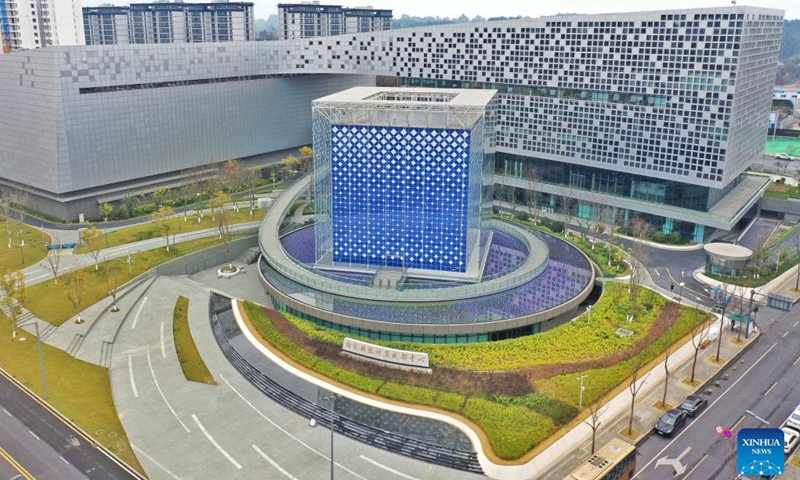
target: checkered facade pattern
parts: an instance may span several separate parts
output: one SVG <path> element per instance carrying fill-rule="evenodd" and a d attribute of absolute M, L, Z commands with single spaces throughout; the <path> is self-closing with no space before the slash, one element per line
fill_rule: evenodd
<path fill-rule="evenodd" d="M 457 272 L 466 270 L 469 192 L 470 131 L 457 129 L 413 128 L 355 125 L 332 125 L 331 130 L 331 153 L 333 241 L 333 260 L 337 262 Z"/>

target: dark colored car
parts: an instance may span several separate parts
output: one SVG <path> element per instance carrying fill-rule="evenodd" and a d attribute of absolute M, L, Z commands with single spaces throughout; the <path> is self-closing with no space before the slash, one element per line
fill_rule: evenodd
<path fill-rule="evenodd" d="M 671 436 L 685 424 L 687 412 L 679 409 L 672 409 L 663 415 L 658 421 L 655 426 L 656 433 L 663 436 Z"/>
<path fill-rule="evenodd" d="M 689 395 L 680 406 L 679 409 L 685 411 L 688 416 L 694 417 L 708 405 L 708 398 L 698 395 Z"/>

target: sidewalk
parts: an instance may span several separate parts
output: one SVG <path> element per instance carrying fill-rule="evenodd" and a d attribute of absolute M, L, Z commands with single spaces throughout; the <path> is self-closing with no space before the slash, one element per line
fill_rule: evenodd
<path fill-rule="evenodd" d="M 669 360 L 670 374 L 667 403 L 676 408 L 688 395 L 696 392 L 705 394 L 710 388 L 709 403 L 714 401 L 717 389 L 712 382 L 758 338 L 752 334 L 749 339 L 742 338 L 742 344 L 735 344 L 737 333 L 727 328 L 722 329 L 720 358 L 728 362 L 721 365 L 716 364 L 711 360 L 716 357 L 717 340 L 698 352 L 695 378 L 701 382 L 701 387 L 692 387 L 684 381 L 690 379 L 694 348 L 690 340 L 671 355 Z M 634 441 L 621 434 L 628 427 L 631 396 L 628 388 L 629 382 L 624 382 L 625 390 L 605 406 L 599 418 L 601 425 L 597 432 L 596 447 L 598 449 L 613 438 L 621 438 L 633 444 L 645 439 L 658 419 L 663 415 L 664 411 L 654 406 L 662 400 L 664 381 L 664 363 L 662 359 L 648 374 L 642 375 L 643 388 L 636 396 L 633 429 L 641 434 Z M 588 424 L 583 423 L 569 432 L 540 456 L 561 455 L 551 460 L 552 468 L 542 479 L 547 480 L 562 480 L 589 456 L 591 451 L 591 429 Z M 731 381 L 722 379 L 721 383 Z M 583 414 L 588 416 L 588 411 Z"/>

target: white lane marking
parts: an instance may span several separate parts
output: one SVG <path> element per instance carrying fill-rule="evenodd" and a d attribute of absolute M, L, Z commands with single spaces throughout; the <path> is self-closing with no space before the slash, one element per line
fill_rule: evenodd
<path fill-rule="evenodd" d="M 398 471 L 382 464 L 363 455 L 359 455 L 359 459 L 360 458 L 380 468 L 397 476 L 410 480 L 419 480 L 415 477 L 413 477 Z"/>
<path fill-rule="evenodd" d="M 28 284 L 32 284 L 34 283 L 38 280 L 50 277 L 52 277 L 52 275 L 48 273 L 48 274 L 38 276 L 26 279 L 26 280 Z"/>
<path fill-rule="evenodd" d="M 10 417 L 13 417 L 13 415 L 4 408 L 1 409 Z"/>
<path fill-rule="evenodd" d="M 189 429 L 179 417 L 165 396 L 156 378 L 155 373 L 153 369 L 151 360 L 149 347 L 148 345 L 147 357 L 148 363 L 152 376 L 154 382 L 159 393 L 169 409 L 178 422 L 183 426 L 187 433 L 191 433 Z"/>
<path fill-rule="evenodd" d="M 799 323 L 800 325 L 800 320 L 796 322 L 795 322 L 793 326 L 793 327 L 797 327 L 798 325 Z"/>
<path fill-rule="evenodd" d="M 65 464 L 70 465 L 68 461 L 67 460 L 62 457 L 64 456 L 59 456 L 59 457 Z"/>
<path fill-rule="evenodd" d="M 128 354 L 129 381 L 130 380 L 131 387 L 135 398 L 139 397 L 138 391 L 135 383 L 132 362 L 132 356 Z"/>
<path fill-rule="evenodd" d="M 778 383 L 777 381 L 773 383 L 763 395 L 765 396 L 769 394 L 775 387 Z"/>
<path fill-rule="evenodd" d="M 176 480 L 182 480 L 178 476 L 140 449 L 132 444 L 132 448 L 138 453 L 154 464 Z"/>
<path fill-rule="evenodd" d="M 684 476 L 684 480 L 688 479 L 689 477 L 700 465 L 708 456 L 708 454 L 704 454 L 694 467 Z"/>
<path fill-rule="evenodd" d="M 789 331 L 787 331 L 780 337 L 784 338 L 788 335 Z"/>
<path fill-rule="evenodd" d="M 144 297 L 134 318 L 131 329 L 135 329 L 138 320 L 144 306 L 148 298 L 149 297 Z"/>
<path fill-rule="evenodd" d="M 659 273 L 657 269 L 652 270 L 659 276 L 661 276 L 660 271 Z"/>
<path fill-rule="evenodd" d="M 220 378 L 224 381 L 233 392 L 238 396 L 259 415 L 280 431 L 292 439 L 312 452 L 315 453 L 324 459 L 330 461 L 330 457 L 315 449 L 290 433 L 272 420 L 264 414 L 258 409 L 227 381 L 221 373 Z M 364 477 L 351 470 L 337 462 L 335 462 L 336 465 L 353 476 L 363 480 L 369 480 Z"/>
<path fill-rule="evenodd" d="M 271 465 L 281 473 L 288 478 L 292 480 L 299 480 L 284 469 L 276 462 L 264 453 L 257 445 L 253 444 L 252 446 L 258 454 L 268 461 Z"/>
<path fill-rule="evenodd" d="M 164 333 L 164 323 L 162 320 L 160 327 L 160 343 L 162 358 L 166 358 L 165 346 Z"/>
<path fill-rule="evenodd" d="M 40 441 L 42 440 L 33 432 L 29 430 L 29 433 L 36 439 Z"/>
<path fill-rule="evenodd" d="M 199 428 L 209 441 L 217 448 L 219 452 L 223 454 L 237 469 L 241 469 L 242 467 L 217 441 L 212 437 L 201 423 L 195 414 L 192 414 L 191 416 Z"/>
<path fill-rule="evenodd" d="M 776 342 L 760 357 L 735 381 L 713 402 L 705 408 L 703 412 L 695 418 L 698 419 L 704 415 L 717 403 L 739 383 L 747 374 L 777 346 L 777 342 Z M 635 479 L 655 461 L 662 456 L 665 451 L 686 432 L 690 430 L 691 425 L 695 425 L 696 421 L 685 428 L 676 436 L 659 452 L 631 478 Z"/>

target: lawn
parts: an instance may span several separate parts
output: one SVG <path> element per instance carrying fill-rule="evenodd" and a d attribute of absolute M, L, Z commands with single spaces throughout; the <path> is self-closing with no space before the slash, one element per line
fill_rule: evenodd
<path fill-rule="evenodd" d="M 20 270 L 44 260 L 46 252 L 44 242 L 51 243 L 50 237 L 39 230 L 24 224 L 20 234 L 19 222 L 14 220 L 8 221 L 4 216 L 0 220 L 0 272 Z M 8 249 L 9 241 L 12 246 Z M 20 246 L 24 240 L 24 246 Z"/>
<path fill-rule="evenodd" d="M 62 350 L 43 344 L 43 354 L 45 361 L 49 395 L 48 400 L 51 405 L 131 466 L 144 474 L 131 448 L 125 432 L 119 420 L 113 401 L 108 369 L 72 357 Z M 40 396 L 44 396 L 37 347 L 36 337 L 23 331 L 19 332 L 20 337 L 25 337 L 27 341 L 11 341 L 11 321 L 0 312 L 0 366 Z"/>
<path fill-rule="evenodd" d="M 122 228 L 102 235 L 99 244 L 100 248 L 112 247 L 149 239 L 163 237 L 154 221 L 144 223 Z M 185 222 L 182 214 L 172 218 L 165 223 L 169 225 L 171 234 L 189 232 L 213 228 L 217 228 L 218 224 L 213 220 L 211 214 L 206 211 L 201 222 L 197 222 L 198 215 L 189 215 Z M 241 207 L 239 212 L 229 211 L 230 219 L 228 224 L 232 225 L 260 220 L 266 212 L 265 208 L 254 210 L 254 216 L 250 215 L 249 208 Z M 89 248 L 84 244 L 78 248 L 77 253 L 89 253 Z M 103 231 L 103 223 L 94 224 L 99 230 Z"/>
<path fill-rule="evenodd" d="M 202 383 L 215 385 L 217 384 L 204 362 L 197 348 L 192 336 L 189 325 L 188 318 L 189 299 L 180 295 L 175 305 L 173 321 L 173 334 L 177 355 L 186 380 Z"/>
<path fill-rule="evenodd" d="M 68 320 L 77 313 L 67 298 L 64 288 L 64 281 L 59 281 L 57 285 L 55 280 L 51 279 L 28 287 L 27 294 L 26 308 L 39 318 L 55 325 L 60 325 Z M 138 276 L 157 265 L 189 253 L 221 243 L 217 237 L 209 237 L 171 246 L 168 253 L 164 247 L 131 255 L 132 264 L 129 272 L 128 263 L 123 259 L 119 260 L 118 282 L 119 286 Z M 109 289 L 107 281 L 107 272 L 115 260 L 98 263 L 100 268 L 96 271 L 94 265 L 84 268 L 85 273 L 84 296 L 82 304 L 82 310 L 105 298 Z"/>
<path fill-rule="evenodd" d="M 644 361 L 651 361 L 661 352 L 657 342 L 665 326 L 674 321 L 673 338 L 681 338 L 690 332 L 692 326 L 706 317 L 705 313 L 667 302 L 663 297 L 643 289 L 639 308 L 632 324 L 624 320 L 629 300 L 625 284 L 607 284 L 607 292 L 593 308 L 591 320 L 584 316 L 548 332 L 507 341 L 456 345 L 439 345 L 368 341 L 393 347 L 428 352 L 434 372 L 430 375 L 416 375 L 382 368 L 354 360 L 344 360 L 338 354 L 343 334 L 283 313 L 290 323 L 282 325 L 281 316 L 249 303 L 245 304 L 247 316 L 260 336 L 297 363 L 336 382 L 395 401 L 431 407 L 456 414 L 478 426 L 488 438 L 490 456 L 502 460 L 518 460 L 578 415 L 575 380 L 582 372 L 588 372 L 594 381 L 587 383 L 587 392 L 584 397 L 587 403 L 614 389 L 631 374 L 631 358 L 642 354 Z M 517 382 L 529 382 L 526 394 L 492 394 L 493 385 L 499 391 L 510 376 Z M 478 375 L 470 378 L 486 379 L 481 390 L 462 382 L 465 388 L 453 389 L 448 376 Z M 620 326 L 636 332 L 630 337 L 618 338 L 614 332 Z"/>

